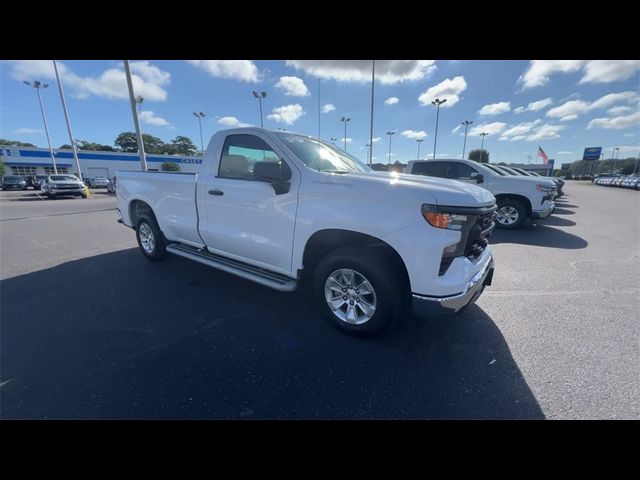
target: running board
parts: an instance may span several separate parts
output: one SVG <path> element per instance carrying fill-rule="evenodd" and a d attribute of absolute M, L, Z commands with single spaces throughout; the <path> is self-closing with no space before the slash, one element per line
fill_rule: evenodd
<path fill-rule="evenodd" d="M 184 257 L 211 267 L 246 279 L 280 291 L 292 291 L 296 289 L 297 285 L 297 281 L 288 277 L 245 264 L 234 260 L 191 247 L 180 244 L 173 243 L 166 246 L 166 251 L 173 254 Z"/>

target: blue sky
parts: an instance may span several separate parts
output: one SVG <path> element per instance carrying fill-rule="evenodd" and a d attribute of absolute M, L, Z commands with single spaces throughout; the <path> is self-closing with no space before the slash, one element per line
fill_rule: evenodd
<path fill-rule="evenodd" d="M 408 161 L 417 157 L 417 138 L 423 138 L 420 158 L 432 157 L 436 109 L 430 102 L 435 97 L 448 99 L 440 111 L 437 157 L 457 158 L 462 154 L 463 128 L 457 128 L 463 120 L 471 120 L 466 150 L 480 147 L 480 131 L 489 132 L 484 144 L 494 162 L 526 162 L 529 154 L 535 164 L 542 161 L 536 156 L 538 145 L 559 164 L 581 158 L 584 147 L 603 146 L 608 159 L 613 146 L 620 146 L 620 158 L 638 155 L 640 148 L 640 61 L 429 61 L 377 61 L 374 131 L 374 161 L 387 162 L 390 138 L 384 132 L 393 131 L 392 160 Z M 371 61 L 326 61 L 219 61 L 211 60 L 179 61 L 131 60 L 135 90 L 146 99 L 141 107 L 142 130 L 168 141 L 178 135 L 190 136 L 199 146 L 198 122 L 193 111 L 205 111 L 203 126 L 205 141 L 217 130 L 240 124 L 259 125 L 258 101 L 251 95 L 252 90 L 268 92 L 263 104 L 265 128 L 281 128 L 316 135 L 318 131 L 318 83 L 320 79 L 321 137 L 328 139 L 335 136 L 341 144 L 344 134 L 342 115 L 353 118 L 347 125 L 348 151 L 364 158 L 369 137 Z M 121 61 L 98 61 L 58 60 L 75 138 L 112 145 L 117 133 L 134 130 Z M 47 146 L 35 91 L 23 84 L 21 80 L 41 80 L 52 85 L 42 92 L 54 148 L 69 142 L 51 61 L 0 61 L 0 137 Z"/>

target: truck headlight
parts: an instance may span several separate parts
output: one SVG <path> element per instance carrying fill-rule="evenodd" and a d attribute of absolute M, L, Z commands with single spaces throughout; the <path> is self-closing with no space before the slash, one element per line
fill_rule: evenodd
<path fill-rule="evenodd" d="M 556 190 L 555 189 L 554 185 L 553 187 L 548 185 L 540 184 L 536 184 L 536 188 L 538 191 L 545 192 L 550 192 L 554 190 Z"/>
<path fill-rule="evenodd" d="M 461 214 L 449 213 L 435 205 L 427 204 L 422 204 L 422 215 L 429 224 L 434 227 L 460 231 L 467 222 L 469 216 Z"/>

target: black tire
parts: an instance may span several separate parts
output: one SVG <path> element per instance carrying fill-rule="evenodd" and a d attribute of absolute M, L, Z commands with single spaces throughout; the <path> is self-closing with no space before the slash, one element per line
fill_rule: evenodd
<path fill-rule="evenodd" d="M 498 228 L 515 230 L 523 227 L 526 223 L 528 217 L 526 208 L 517 200 L 506 199 L 497 201 L 498 211 L 504 207 L 512 207 L 517 213 L 517 219 L 512 223 L 502 223 L 498 220 L 497 215 L 495 221 L 497 229 Z"/>
<path fill-rule="evenodd" d="M 166 247 L 167 243 L 165 238 L 159 228 L 155 219 L 151 215 L 143 214 L 138 219 L 136 223 L 136 237 L 140 250 L 146 258 L 152 261 L 159 261 L 165 258 L 167 255 Z M 141 229 L 145 229 L 144 225 L 150 229 L 154 244 L 152 250 L 148 251 L 143 244 L 143 240 L 141 238 Z"/>
<path fill-rule="evenodd" d="M 362 337 L 371 337 L 382 333 L 399 320 L 402 312 L 401 282 L 400 277 L 390 260 L 384 255 L 375 249 L 369 249 L 349 247 L 343 247 L 325 256 L 317 265 L 313 273 L 312 291 L 314 300 L 322 314 L 332 325 L 349 334 Z M 351 324 L 339 318 L 330 308 L 325 295 L 325 285 L 330 275 L 340 269 L 350 269 L 363 276 L 371 285 L 375 293 L 376 308 L 372 317 L 360 324 Z M 372 296 L 367 296 L 370 301 Z"/>
<path fill-rule="evenodd" d="M 48 192 L 46 194 L 48 199 L 56 199 L 56 196 Z"/>

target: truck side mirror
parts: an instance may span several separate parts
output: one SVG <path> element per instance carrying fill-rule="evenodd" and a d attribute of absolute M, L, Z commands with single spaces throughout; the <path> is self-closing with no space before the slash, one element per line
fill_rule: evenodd
<path fill-rule="evenodd" d="M 476 180 L 477 183 L 480 184 L 484 182 L 484 175 L 480 173 L 475 173 L 475 172 L 471 174 L 471 178 Z"/>
<path fill-rule="evenodd" d="M 276 194 L 280 194 L 287 193 L 290 188 L 290 181 L 292 174 L 290 167 L 284 162 L 266 162 L 257 162 L 254 164 L 253 175 L 256 180 L 263 181 L 271 183 Z"/>

